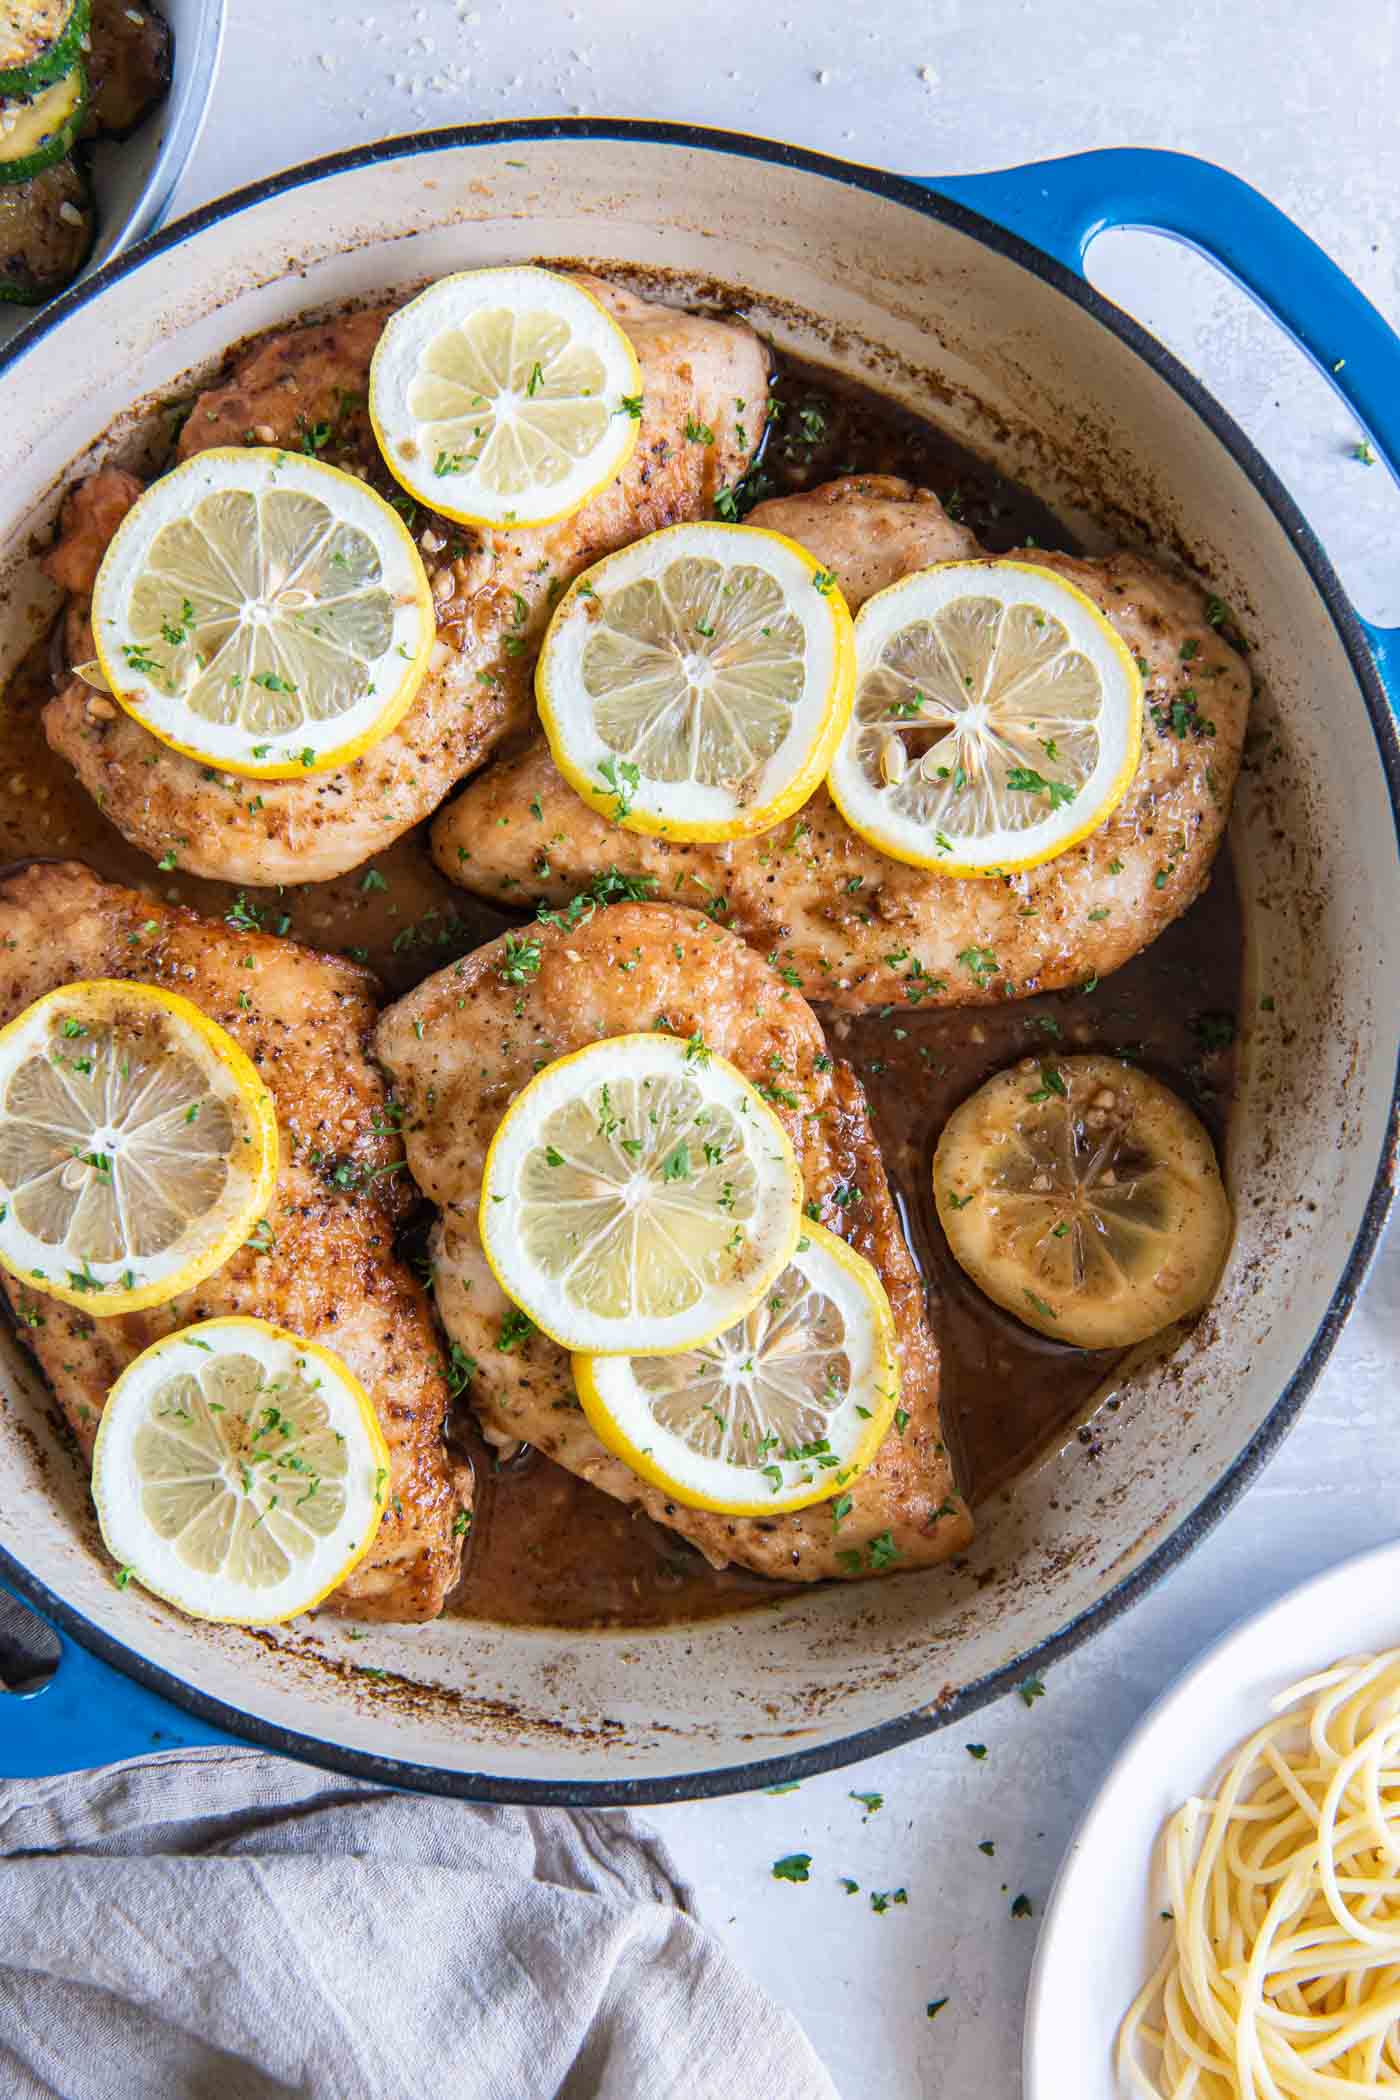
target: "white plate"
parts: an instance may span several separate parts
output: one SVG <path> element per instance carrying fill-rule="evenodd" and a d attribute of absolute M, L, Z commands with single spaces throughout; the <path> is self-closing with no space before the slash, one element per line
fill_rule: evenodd
<path fill-rule="evenodd" d="M 1358 1556 L 1311 1580 L 1228 1632 L 1154 1704 L 1122 1751 L 1072 1839 L 1049 1900 L 1030 1981 L 1023 2046 L 1024 2100 L 1124 2100 L 1111 2062 L 1119 2022 L 1165 1946 L 1164 1895 L 1156 1881 L 1154 1849 L 1163 1822 L 1191 1793 L 1202 1791 L 1220 1762 L 1269 1714 L 1271 1698 L 1315 1669 L 1347 1655 L 1400 1645 L 1400 1545 L 1399 1541 Z"/>

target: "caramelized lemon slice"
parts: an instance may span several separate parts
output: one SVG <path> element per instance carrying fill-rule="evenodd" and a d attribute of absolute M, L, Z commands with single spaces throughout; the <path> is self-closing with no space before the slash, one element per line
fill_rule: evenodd
<path fill-rule="evenodd" d="M 0 1262 L 22 1282 L 103 1318 L 159 1304 L 202 1281 L 241 1245 L 271 1199 L 278 1163 L 277 1119 L 267 1088 L 237 1043 L 187 999 L 161 988 L 109 979 L 66 985 L 38 1000 L 0 1032 Z"/>
<path fill-rule="evenodd" d="M 1049 568 L 1000 559 L 941 564 L 903 579 L 865 602 L 855 624 L 858 663 L 855 708 L 829 774 L 829 789 L 850 826 L 889 857 L 957 877 L 1028 870 L 1065 851 L 1103 824 L 1122 797 L 1138 763 L 1143 689 L 1134 658 L 1090 598 Z"/>
<path fill-rule="evenodd" d="M 900 1394 L 893 1320 L 882 1282 L 870 1264 L 818 1224 L 805 1224 L 792 1258 L 749 1314 L 693 1351 L 659 1356 L 574 1356 L 574 1379 L 585 1413 L 600 1441 L 636 1473 L 686 1506 L 751 1517 L 794 1510 L 837 1496 L 871 1463 L 891 1426 Z"/>
<path fill-rule="evenodd" d="M 487 1151 L 479 1216 L 483 1251 L 503 1290 L 543 1331 L 568 1348 L 594 1353 L 666 1352 L 692 1347 L 749 1313 L 790 1259 L 800 1229 L 801 1183 L 792 1146 L 778 1118 L 736 1068 L 698 1043 L 654 1032 L 604 1039 L 545 1066 L 512 1102 Z"/>
<path fill-rule="evenodd" d="M 435 635 L 433 601 L 420 556 L 401 518 L 362 481 L 315 458 L 269 449 L 216 448 L 197 454 L 151 484 L 124 519 L 104 556 L 93 594 L 93 632 L 100 671 L 114 697 L 162 742 L 212 767 L 254 777 L 288 778 L 346 765 L 394 729 L 416 694 Z"/>
<path fill-rule="evenodd" d="M 1086 1348 L 1127 1347 L 1201 1308 L 1219 1280 L 1232 1232 L 1232 1214 L 1209 1136 L 1197 1118 L 1167 1086 L 1112 1056 L 1086 1054 L 1039 1062 L 1027 1059 L 984 1084 L 952 1114 L 940 1137 L 933 1168 L 935 1202 L 952 1254 L 988 1297 L 1045 1335 Z"/>
<path fill-rule="evenodd" d="M 625 828 L 679 840 L 728 840 L 767 830 L 800 808 L 820 784 L 849 716 L 855 659 L 851 617 L 833 577 L 793 540 L 757 528 L 712 522 L 666 528 L 606 558 L 574 583 L 555 610 L 537 666 L 535 694 L 555 762 L 576 793 Z"/>
<path fill-rule="evenodd" d="M 373 1543 L 386 1502 L 390 1457 L 367 1393 L 338 1355 L 257 1319 L 231 1316 L 185 1328 L 161 1339 L 129 1365 L 110 1391 L 94 1450 L 93 1493 L 104 1540 L 113 1557 L 145 1587 L 194 1617 L 244 1624 L 278 1622 L 310 1609 L 348 1576 Z"/>
<path fill-rule="evenodd" d="M 630 339 L 596 299 L 573 280 L 537 267 L 505 267 L 461 273 L 441 279 L 390 318 L 373 356 L 369 391 L 370 418 L 385 462 L 405 489 L 436 512 L 476 526 L 540 526 L 570 516 L 620 472 L 636 444 L 642 406 L 640 369 Z"/>

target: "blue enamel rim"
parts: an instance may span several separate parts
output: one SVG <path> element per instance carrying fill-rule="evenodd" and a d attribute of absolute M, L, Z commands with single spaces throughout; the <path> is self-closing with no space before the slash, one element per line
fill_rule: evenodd
<path fill-rule="evenodd" d="M 502 1779 L 353 1750 L 241 1713 L 148 1661 L 70 1606 L 0 1546 L 0 1578 L 93 1656 L 205 1726 L 180 1740 L 231 1739 L 382 1784 L 470 1800 L 535 1805 L 622 1807 L 717 1796 L 791 1782 L 871 1757 L 962 1719 L 1065 1655 L 1128 1608 L 1186 1555 L 1226 1513 L 1290 1430 L 1324 1366 L 1364 1281 L 1390 1209 L 1400 1119 L 1400 1074 L 1397 1070 L 1386 1137 L 1371 1193 L 1342 1278 L 1299 1365 L 1261 1427 L 1214 1487 L 1137 1569 L 1071 1622 L 1008 1665 L 973 1682 L 936 1710 L 923 1709 L 831 1743 L 753 1762 L 663 1778 L 563 1782 Z M 1234 460 L 1278 518 L 1337 630 L 1367 707 L 1390 796 L 1400 850 L 1400 745 L 1386 693 L 1361 625 L 1319 541 L 1285 487 L 1245 434 L 1184 366 L 1149 333 L 1096 292 L 1083 278 L 1023 238 L 917 180 L 840 161 L 786 144 L 684 125 L 605 119 L 548 119 L 457 127 L 393 139 L 321 158 L 229 194 L 126 251 L 56 299 L 37 324 L 0 357 L 0 380 L 18 360 L 39 348 L 52 328 L 112 284 L 206 228 L 270 198 L 349 170 L 432 152 L 514 142 L 605 140 L 671 145 L 799 171 L 864 190 L 955 229 L 1025 269 L 1078 305 L 1131 349 L 1182 398 Z"/>

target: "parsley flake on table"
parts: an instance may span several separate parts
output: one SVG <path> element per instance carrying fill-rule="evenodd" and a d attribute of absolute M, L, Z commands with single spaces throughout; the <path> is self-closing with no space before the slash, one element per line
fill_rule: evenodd
<path fill-rule="evenodd" d="M 805 1884 L 810 1878 L 811 1855 L 807 1853 L 794 1853 L 781 1858 L 772 1863 L 771 1874 L 773 1879 Z"/>

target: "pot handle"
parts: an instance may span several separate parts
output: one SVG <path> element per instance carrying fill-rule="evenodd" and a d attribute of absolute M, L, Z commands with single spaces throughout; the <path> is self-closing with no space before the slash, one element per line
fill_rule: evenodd
<path fill-rule="evenodd" d="M 1394 475 L 1400 478 L 1400 338 L 1336 264 L 1281 211 L 1239 177 L 1193 156 L 1153 149 L 1116 147 L 979 175 L 921 179 L 921 184 L 1019 236 L 1081 276 L 1088 246 L 1104 230 L 1128 227 L 1164 233 L 1195 249 L 1233 278 L 1290 335 L 1347 404 Z M 1395 712 L 1400 715 L 1400 628 L 1381 628 L 1359 618 Z"/>
<path fill-rule="evenodd" d="M 157 1751 L 191 1746 L 238 1745 L 239 1739 L 178 1709 L 154 1691 L 124 1675 L 60 1629 L 0 1573 L 0 1589 L 47 1625 L 59 1643 L 59 1659 L 51 1675 L 37 1684 L 12 1689 L 0 1683 L 0 1780 L 41 1777 L 100 1766 Z"/>

